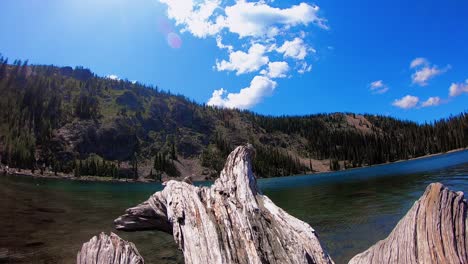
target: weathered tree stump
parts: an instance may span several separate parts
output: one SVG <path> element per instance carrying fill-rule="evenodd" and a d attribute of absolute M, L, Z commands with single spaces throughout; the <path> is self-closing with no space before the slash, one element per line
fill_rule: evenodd
<path fill-rule="evenodd" d="M 112 232 L 109 236 L 103 233 L 98 236 L 94 236 L 89 242 L 84 243 L 80 252 L 78 252 L 77 259 L 77 264 L 144 264 L 144 261 L 133 243 L 121 239 L 121 238 Z"/>
<path fill-rule="evenodd" d="M 229 156 L 225 166 L 219 177 L 211 187 L 197 187 L 185 182 L 169 181 L 163 190 L 154 194 L 145 202 L 135 207 L 126 210 L 126 214 L 115 220 L 116 229 L 128 231 L 149 230 L 159 230 L 172 234 L 179 247 L 184 252 L 185 264 L 198 263 L 202 264 L 211 263 L 333 263 L 331 259 L 321 246 L 316 233 L 308 224 L 293 217 L 277 206 L 267 197 L 261 194 L 257 186 L 255 177 L 252 171 L 251 159 L 254 152 L 252 146 L 242 146 L 235 149 Z"/>
<path fill-rule="evenodd" d="M 171 181 L 167 182 L 165 189 L 152 195 L 147 201 L 135 207 L 126 210 L 126 214 L 115 220 L 116 228 L 124 231 L 159 230 L 172 234 L 183 253 L 187 263 L 334 263 L 322 247 L 314 230 L 307 224 L 293 217 L 278 207 L 267 197 L 261 194 L 257 186 L 251 167 L 251 159 L 254 152 L 252 146 L 243 146 L 235 149 L 229 156 L 219 179 L 210 187 L 195 187 L 187 180 L 183 182 Z M 351 263 L 468 263 L 467 206 L 463 193 L 450 191 L 439 182 L 428 186 L 424 194 L 413 206 L 388 237 L 352 259 Z"/>
<path fill-rule="evenodd" d="M 349 263 L 352 264 L 358 263 L 362 264 L 371 263 L 449 263 L 453 264 L 460 263 L 468 263 L 468 259 L 467 248 L 468 244 L 467 227 L 467 203 L 462 192 L 454 192 L 449 190 L 440 183 L 434 183 L 428 186 L 423 196 L 417 201 L 406 215 L 397 225 L 388 237 L 384 240 L 380 241 L 366 251 L 355 256 Z"/>

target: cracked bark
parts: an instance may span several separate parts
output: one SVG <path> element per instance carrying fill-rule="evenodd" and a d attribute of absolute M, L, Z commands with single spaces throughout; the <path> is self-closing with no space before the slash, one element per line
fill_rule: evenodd
<path fill-rule="evenodd" d="M 397 225 L 391 233 L 386 239 L 380 241 L 364 252 L 357 255 L 349 262 L 350 264 L 363 263 L 468 263 L 468 256 L 467 252 L 468 238 L 466 235 L 467 229 L 467 203 L 462 192 L 457 192 L 451 191 L 440 183 L 434 183 L 429 185 L 423 195 L 413 206 L 401 221 Z"/>
<path fill-rule="evenodd" d="M 82 248 L 77 255 L 77 264 L 144 264 L 144 261 L 133 243 L 129 242 L 123 240 L 115 234 L 111 232 L 110 236 L 102 233 L 98 236 L 94 236 L 90 241 L 83 244 Z"/>
<path fill-rule="evenodd" d="M 320 244 L 316 232 L 308 224 L 293 217 L 277 206 L 267 197 L 261 194 L 257 186 L 256 179 L 252 171 L 251 159 L 254 151 L 250 145 L 236 148 L 229 156 L 225 166 L 219 177 L 211 187 L 196 187 L 186 182 L 168 181 L 164 190 L 156 193 L 143 203 L 127 210 L 126 214 L 115 220 L 115 227 L 120 230 L 133 231 L 154 229 L 173 234 L 175 240 L 179 247 L 184 252 L 185 263 L 296 263 L 333 263 L 331 259 Z"/>
<path fill-rule="evenodd" d="M 236 148 L 229 156 L 225 166 L 219 177 L 211 187 L 198 187 L 191 185 L 190 179 L 186 179 L 182 182 L 169 181 L 163 190 L 154 194 L 146 201 L 135 207 L 126 210 L 126 214 L 118 218 L 114 222 L 117 229 L 127 231 L 159 230 L 173 235 L 175 241 L 184 254 L 185 263 L 316 263 L 334 263 L 319 242 L 316 232 L 307 224 L 293 217 L 277 206 L 267 197 L 261 194 L 251 167 L 251 160 L 255 150 L 249 145 Z M 439 183 L 433 183 L 427 187 L 426 191 L 397 225 L 388 237 L 351 259 L 350 264 L 362 263 L 468 263 L 467 203 L 462 192 L 454 192 Z M 82 251 L 78 254 L 77 263 L 144 263 L 133 244 L 124 241 L 113 234 L 109 237 L 103 234 L 83 245 Z"/>

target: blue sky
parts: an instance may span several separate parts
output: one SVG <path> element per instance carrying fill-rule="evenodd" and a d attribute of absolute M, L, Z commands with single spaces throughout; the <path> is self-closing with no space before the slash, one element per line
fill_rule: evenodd
<path fill-rule="evenodd" d="M 329 0 L 305 1 L 137 0 L 2 0 L 0 4 L 0 52 L 11 59 L 29 59 L 30 63 L 70 66 L 82 65 L 102 76 L 116 75 L 120 78 L 156 85 L 163 89 L 182 94 L 198 102 L 227 107 L 247 108 L 262 114 L 289 115 L 347 111 L 351 112 L 383 114 L 423 122 L 459 113 L 468 109 L 468 28 L 468 1 L 427 1 L 419 0 L 347 1 Z"/>

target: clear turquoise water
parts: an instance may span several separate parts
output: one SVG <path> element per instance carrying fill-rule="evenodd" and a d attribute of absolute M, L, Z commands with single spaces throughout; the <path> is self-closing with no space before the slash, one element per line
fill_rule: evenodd
<path fill-rule="evenodd" d="M 435 157 L 347 171 L 322 174 L 266 179 L 258 181 L 261 189 L 277 204 L 293 215 L 309 223 L 318 233 L 322 242 L 337 263 L 346 263 L 350 258 L 386 236 L 431 182 L 441 182 L 453 189 L 468 192 L 468 150 Z M 123 213 L 125 209 L 146 200 L 152 193 L 161 189 L 160 184 L 82 182 L 7 176 L 0 179 L 0 263 L 74 263 L 76 254 L 82 243 L 102 231 L 107 232 L 114 231 L 112 223 L 115 218 Z M 183 263 L 182 256 L 174 244 L 171 236 L 158 232 L 143 232 L 129 233 L 117 232 L 120 236 L 135 243 L 147 263 Z"/>

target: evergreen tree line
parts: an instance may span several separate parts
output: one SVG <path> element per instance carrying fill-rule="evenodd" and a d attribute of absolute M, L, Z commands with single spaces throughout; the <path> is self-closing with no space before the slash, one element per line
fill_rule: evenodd
<path fill-rule="evenodd" d="M 254 144 L 255 152 L 255 157 L 253 161 L 253 171 L 260 177 L 285 176 L 285 175 L 302 174 L 312 170 L 312 169 L 302 165 L 298 158 L 294 158 L 285 151 L 281 151 L 276 148 L 267 146 L 265 147 L 260 144 Z M 215 175 L 219 174 L 223 168 L 227 157 L 232 151 L 235 146 L 227 141 L 222 135 L 221 133 L 215 133 L 212 143 L 201 153 L 201 161 L 203 166 L 216 169 Z"/>
<path fill-rule="evenodd" d="M 105 177 L 120 178 L 121 176 L 119 173 L 119 164 L 116 164 L 116 162 L 107 161 L 95 155 L 91 155 L 91 156 L 84 160 L 74 160 L 74 173 L 75 177 L 86 176 L 98 176 Z"/>
<path fill-rule="evenodd" d="M 132 137 L 143 147 L 129 150 L 125 160 L 131 163 L 133 177 L 138 178 L 138 159 L 154 160 L 154 174 L 161 172 L 171 175 L 178 175 L 174 162 L 177 158 L 176 149 L 180 150 L 181 138 L 177 136 L 178 130 L 189 130 L 194 136 L 185 142 L 196 141 L 199 151 L 193 154 L 198 155 L 203 166 L 213 169 L 218 174 L 223 167 L 225 159 L 235 146 L 249 141 L 255 144 L 257 152 L 254 168 L 261 177 L 303 173 L 314 170 L 309 166 L 303 166 L 297 158 L 291 156 L 285 149 L 291 150 L 288 140 L 278 142 L 263 141 L 255 135 L 259 131 L 271 134 L 285 133 L 291 139 L 300 138 L 304 149 L 296 150 L 302 157 L 321 160 L 329 158 L 331 170 L 341 169 L 340 163 L 349 168 L 406 159 L 468 147 L 468 113 L 463 113 L 430 123 L 419 124 L 383 116 L 363 115 L 370 125 L 362 124 L 365 130 L 361 131 L 349 126 L 346 121 L 346 114 L 321 114 L 306 116 L 290 116 L 276 117 L 260 115 L 247 111 L 217 108 L 198 104 L 182 96 L 125 80 L 114 80 L 96 77 L 90 70 L 80 67 L 62 67 L 33 65 L 17 60 L 12 63 L 0 55 L 0 148 L 1 162 L 12 167 L 28 169 L 36 169 L 43 166 L 52 167 L 55 171 L 72 172 L 79 162 L 78 157 L 87 157 L 91 153 L 84 153 L 79 149 L 70 155 L 63 152 L 61 139 L 54 138 L 58 129 L 75 121 L 101 123 L 110 121 L 130 127 L 132 131 Z M 122 106 L 111 99 L 117 94 L 130 94 L 130 99 L 135 98 L 142 106 L 133 111 L 131 105 Z M 84 172 L 97 173 L 92 164 L 82 164 Z M 165 152 L 154 155 L 154 149 L 161 149 L 164 145 Z M 107 159 L 114 160 L 97 151 L 91 151 Z M 241 133 L 248 134 L 253 138 L 237 136 Z M 173 139 L 168 143 L 164 141 L 168 135 Z M 109 116 L 114 110 L 117 116 Z M 121 138 L 130 138 L 126 133 Z M 106 176 L 112 175 L 105 170 Z"/>
<path fill-rule="evenodd" d="M 311 168 L 304 166 L 297 157 L 295 158 L 288 153 L 269 146 L 254 145 L 255 151 L 255 157 L 253 161 L 253 169 L 256 174 L 261 177 L 284 176 L 302 174 L 304 174 L 312 170 Z"/>
<path fill-rule="evenodd" d="M 336 159 L 332 159 L 330 160 L 330 164 L 329 166 L 331 171 L 337 171 L 341 169 L 339 168 L 341 168 L 338 160 Z"/>
<path fill-rule="evenodd" d="M 171 155 L 171 159 L 167 157 L 168 156 L 163 153 L 158 153 L 156 154 L 154 159 L 153 168 L 155 171 L 154 175 L 153 173 L 153 178 L 161 180 L 163 172 L 172 177 L 175 177 L 180 176 L 180 172 L 177 169 L 174 163 L 175 152 L 174 148 L 172 148 Z"/>
<path fill-rule="evenodd" d="M 347 167 L 357 167 L 365 165 L 371 165 L 418 157 L 425 155 L 444 152 L 455 149 L 468 147 L 468 113 L 463 113 L 431 123 L 419 124 L 383 116 L 368 115 L 364 116 L 372 125 L 367 133 L 344 127 L 344 116 L 330 115 L 319 115 L 300 117 L 272 117 L 253 115 L 252 120 L 271 133 L 279 131 L 293 136 L 297 135 L 307 139 L 307 155 L 312 158 L 338 160 L 347 161 Z"/>
<path fill-rule="evenodd" d="M 227 157 L 234 148 L 219 132 L 215 132 L 211 140 L 209 145 L 203 150 L 200 156 L 201 164 L 205 167 L 214 169 L 213 177 L 219 174 L 223 168 Z"/>
<path fill-rule="evenodd" d="M 118 81 L 102 78 L 97 78 L 90 70 L 79 67 L 74 68 L 68 67 L 59 68 L 54 66 L 28 65 L 28 61 L 15 60 L 12 65 L 0 54 L 0 118 L 0 151 L 1 163 L 6 164 L 12 167 L 27 169 L 36 169 L 45 166 L 68 173 L 73 171 L 75 167 L 74 160 L 66 155 L 62 155 L 57 149 L 57 140 L 52 138 L 55 130 L 76 119 L 83 120 L 96 120 L 102 117 L 99 97 L 110 87 L 114 89 L 131 89 L 141 94 L 168 94 L 154 90 L 126 81 Z"/>
<path fill-rule="evenodd" d="M 64 122 L 63 115 L 62 97 L 55 91 L 59 89 L 59 81 L 39 75 L 32 74 L 32 67 L 28 66 L 27 61 L 23 62 L 17 60 L 11 65 L 8 64 L 8 60 L 0 56 L 0 106 L 0 139 L 4 144 L 4 149 L 2 155 L 2 163 L 9 164 L 14 167 L 21 168 L 34 168 L 46 161 L 47 165 L 52 165 L 56 159 L 53 152 L 49 144 L 51 138 L 52 130 L 60 126 Z M 38 145 L 43 146 L 43 153 L 46 153 L 41 160 L 37 160 L 36 151 Z"/>

